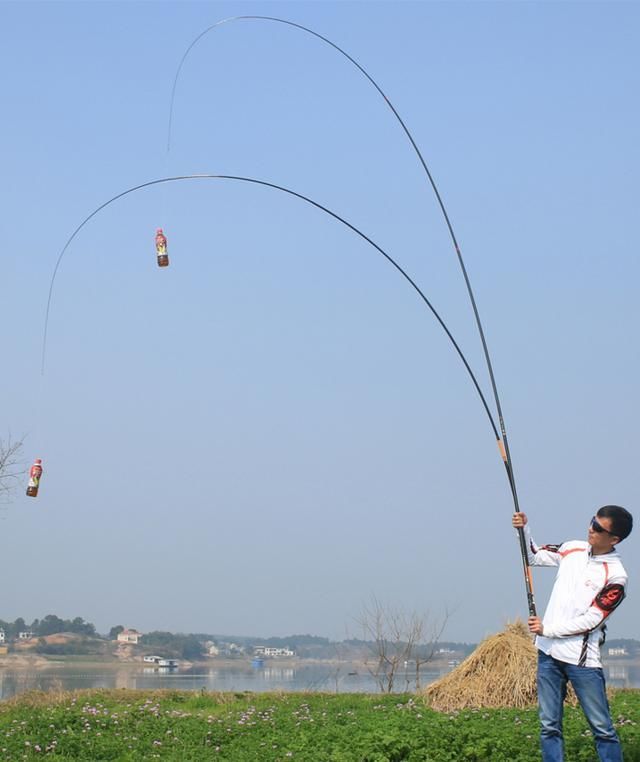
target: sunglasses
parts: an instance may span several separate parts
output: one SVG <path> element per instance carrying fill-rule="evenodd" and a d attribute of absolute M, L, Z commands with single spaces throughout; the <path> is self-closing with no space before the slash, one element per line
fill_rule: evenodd
<path fill-rule="evenodd" d="M 590 523 L 591 528 L 597 533 L 606 533 L 611 535 L 616 537 L 616 535 L 603 527 L 597 520 L 595 516 L 593 516 Z"/>

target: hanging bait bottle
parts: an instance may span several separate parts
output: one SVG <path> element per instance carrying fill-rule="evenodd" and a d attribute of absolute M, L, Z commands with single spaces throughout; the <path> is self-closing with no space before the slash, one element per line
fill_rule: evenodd
<path fill-rule="evenodd" d="M 36 497 L 38 493 L 41 476 L 43 471 L 41 458 L 36 458 L 31 468 L 29 474 L 29 479 L 26 492 L 27 496 Z"/>
<path fill-rule="evenodd" d="M 165 267 L 169 265 L 169 259 L 167 251 L 167 239 L 160 227 L 156 232 L 155 241 L 157 256 L 157 263 L 159 267 Z"/>

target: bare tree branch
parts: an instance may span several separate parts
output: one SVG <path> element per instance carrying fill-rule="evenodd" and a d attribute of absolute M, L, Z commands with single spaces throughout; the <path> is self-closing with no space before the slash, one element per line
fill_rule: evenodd
<path fill-rule="evenodd" d="M 449 616 L 447 611 L 440 623 L 432 623 L 430 629 L 430 637 L 427 643 L 423 643 L 428 618 L 413 612 L 408 614 L 389 605 L 383 605 L 374 595 L 370 604 L 364 606 L 358 621 L 364 633 L 364 640 L 370 643 L 371 659 L 365 661 L 368 671 L 376 681 L 381 692 L 393 693 L 401 668 L 405 667 L 406 689 L 409 689 L 410 679 L 406 668 L 410 662 L 416 664 L 415 681 L 415 689 L 420 688 L 420 669 L 434 657 L 437 642 L 444 630 Z"/>
<path fill-rule="evenodd" d="M 0 440 L 0 502 L 4 503 L 9 502 L 13 492 L 19 486 L 26 471 L 25 463 L 22 459 L 22 455 L 23 439 L 12 440 L 11 434 L 6 440 Z"/>

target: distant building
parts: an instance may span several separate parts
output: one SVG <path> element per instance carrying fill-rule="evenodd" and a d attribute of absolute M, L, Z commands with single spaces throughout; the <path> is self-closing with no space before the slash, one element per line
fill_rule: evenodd
<path fill-rule="evenodd" d="M 18 639 L 21 640 L 27 640 L 32 639 L 34 635 L 32 631 L 22 631 L 18 633 Z"/>
<path fill-rule="evenodd" d="M 4 630 L 0 628 L 0 644 L 4 644 L 6 641 L 5 631 Z"/>
<path fill-rule="evenodd" d="M 627 651 L 625 647 L 617 647 L 613 648 L 613 647 L 608 649 L 608 655 L 611 656 L 626 656 L 628 655 Z"/>
<path fill-rule="evenodd" d="M 121 643 L 138 644 L 140 639 L 143 634 L 134 629 L 125 629 L 117 635 L 117 641 Z"/>
<path fill-rule="evenodd" d="M 220 654 L 224 656 L 232 657 L 236 657 L 240 656 L 244 654 L 244 648 L 241 646 L 233 642 L 226 642 L 220 641 L 217 645 Z"/>
<path fill-rule="evenodd" d="M 208 655 L 212 657 L 218 656 L 220 653 L 220 649 L 214 644 L 212 644 L 208 646 Z"/>
<path fill-rule="evenodd" d="M 289 656 L 290 657 L 295 656 L 295 652 L 288 648 L 280 648 L 272 647 L 258 646 L 254 648 L 254 655 L 257 656 L 274 657 Z"/>

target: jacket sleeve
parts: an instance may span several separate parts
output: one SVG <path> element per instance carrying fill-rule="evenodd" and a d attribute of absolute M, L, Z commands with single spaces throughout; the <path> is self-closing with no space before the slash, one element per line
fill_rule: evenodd
<path fill-rule="evenodd" d="M 524 528 L 524 533 L 529 563 L 532 566 L 559 566 L 562 557 L 560 553 L 562 545 L 552 545 L 538 546 L 533 540 L 528 523 Z"/>
<path fill-rule="evenodd" d="M 598 628 L 623 601 L 626 591 L 626 577 L 613 577 L 596 595 L 586 611 L 572 618 L 548 628 L 544 627 L 543 637 L 569 637 L 590 632 Z"/>

